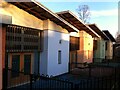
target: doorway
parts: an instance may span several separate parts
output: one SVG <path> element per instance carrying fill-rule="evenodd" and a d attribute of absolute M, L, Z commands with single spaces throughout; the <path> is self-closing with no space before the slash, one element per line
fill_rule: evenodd
<path fill-rule="evenodd" d="M 77 51 L 71 51 L 70 54 L 70 71 L 77 67 Z"/>

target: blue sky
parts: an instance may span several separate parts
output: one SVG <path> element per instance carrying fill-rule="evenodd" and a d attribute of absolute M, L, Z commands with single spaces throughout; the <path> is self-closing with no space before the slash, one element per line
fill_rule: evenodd
<path fill-rule="evenodd" d="M 78 2 L 41 2 L 43 5 L 49 9 L 54 12 L 57 12 L 69 10 L 73 12 L 74 14 L 78 16 L 76 9 L 77 9 L 79 5 L 88 5 L 90 9 L 91 13 L 90 23 L 96 23 L 98 27 L 102 30 L 109 30 L 111 34 L 115 37 L 116 33 L 118 30 L 118 2 L 82 2 L 84 1 L 80 2 L 80 1 Z"/>

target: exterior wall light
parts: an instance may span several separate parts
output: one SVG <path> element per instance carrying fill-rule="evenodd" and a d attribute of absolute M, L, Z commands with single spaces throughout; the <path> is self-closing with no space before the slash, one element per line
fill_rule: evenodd
<path fill-rule="evenodd" d="M 62 42 L 62 40 L 59 40 L 59 44 L 63 43 Z"/>

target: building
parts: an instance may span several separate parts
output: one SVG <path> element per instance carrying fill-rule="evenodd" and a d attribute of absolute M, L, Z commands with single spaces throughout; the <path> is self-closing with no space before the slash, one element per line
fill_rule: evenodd
<path fill-rule="evenodd" d="M 39 3 L 35 1 L 29 2 L 7 2 L 3 1 L 2 4 L 2 8 L 0 14 L 2 18 L 2 20 L 0 30 L 0 42 L 1 40 L 0 44 L 0 51 L 0 58 L 2 59 L 0 65 L 2 68 L 8 68 L 17 71 L 25 72 L 26 74 L 30 73 L 39 74 L 37 73 L 48 75 L 56 76 L 68 72 L 69 56 L 69 42 L 70 37 L 69 33 L 72 32 L 77 32 L 77 29 L 66 21 Z M 9 76 L 13 77 L 11 81 L 17 78 L 21 77 L 23 77 L 18 74 L 13 73 L 9 73 Z M 1 74 L 0 77 L 2 78 Z"/>
<path fill-rule="evenodd" d="M 81 67 L 81 64 L 86 62 L 88 63 L 92 63 L 93 61 L 93 41 L 95 37 L 99 37 L 100 36 L 91 29 L 91 28 L 86 25 L 76 16 L 71 12 L 69 11 L 65 11 L 61 12 L 58 12 L 57 14 L 71 24 L 79 30 L 79 32 L 78 33 L 72 32 L 70 34 L 70 66 L 72 66 L 71 69 L 73 69 L 75 67 Z"/>
<path fill-rule="evenodd" d="M 105 59 L 109 60 L 113 59 L 113 45 L 116 41 L 113 36 L 112 36 L 108 30 L 103 30 L 104 34 L 110 39 L 106 41 L 106 46 Z"/>
<path fill-rule="evenodd" d="M 1 23 L 0 25 L 0 81 L 1 85 L 0 83 L 0 89 L 2 89 L 2 79 L 3 75 L 2 74 L 3 63 L 5 51 L 5 48 L 3 44 L 4 44 L 3 41 L 4 41 L 2 35 L 3 37 L 3 32 L 2 28 L 3 30 Z"/>
<path fill-rule="evenodd" d="M 12 84 L 7 86 L 9 87 L 14 86 L 14 81 L 15 79 L 19 80 L 21 78 L 19 77 L 24 77 L 23 82 L 24 83 L 28 81 L 24 78 L 26 78 L 27 74 L 43 74 L 51 76 L 55 76 L 66 73 L 69 71 L 69 66 L 71 70 L 77 67 L 81 67 L 81 64 L 86 63 L 92 63 L 93 61 L 93 56 L 95 61 L 96 62 L 100 62 L 106 57 L 111 56 L 107 54 L 107 50 L 105 55 L 105 46 L 106 40 L 111 39 L 112 42 L 112 39 L 110 35 L 109 39 L 108 39 L 107 35 L 109 35 L 105 32 L 101 32 L 99 28 L 94 24 L 88 25 L 86 25 L 71 12 L 69 11 L 65 11 L 57 13 L 58 14 L 54 13 L 36 1 L 32 0 L 34 1 L 28 2 L 10 2 L 2 1 L 2 6 L 1 10 L 0 15 L 2 19 L 0 23 L 0 60 L 1 58 L 0 65 L 0 80 L 2 80 L 2 73 L 1 73 L 3 68 L 11 69 L 15 71 L 25 72 L 24 76 L 18 73 L 8 73 L 8 85 L 10 83 Z M 1 81 L 0 81 L 1 84 L 3 82 Z M 109 41 L 109 45 L 111 45 Z M 97 61 L 95 60 L 100 59 Z"/>
<path fill-rule="evenodd" d="M 106 41 L 110 39 L 100 30 L 96 24 L 89 24 L 88 26 L 97 33 L 100 37 L 98 38 L 94 38 L 94 43 L 93 41 L 94 44 L 93 51 L 94 55 L 93 53 L 93 58 L 94 62 L 101 62 L 105 59 L 106 47 Z"/>

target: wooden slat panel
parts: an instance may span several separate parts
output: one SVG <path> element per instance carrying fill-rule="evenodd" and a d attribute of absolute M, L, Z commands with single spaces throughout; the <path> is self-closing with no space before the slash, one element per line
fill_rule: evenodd
<path fill-rule="evenodd" d="M 41 41 L 40 37 L 41 39 L 41 34 L 39 34 L 43 32 L 42 31 L 35 29 L 25 27 L 13 25 L 7 25 L 6 32 L 6 51 L 9 52 L 19 52 L 17 51 L 21 52 L 36 51 L 34 50 L 39 51 L 43 50 L 41 49 L 42 43 L 41 45 Z"/>
<path fill-rule="evenodd" d="M 79 49 L 79 44 L 80 46 L 79 41 L 79 37 L 75 37 L 71 36 L 70 39 L 70 51 L 80 50 Z"/>

